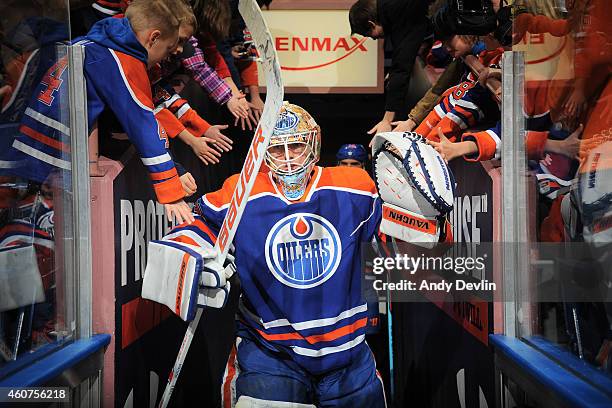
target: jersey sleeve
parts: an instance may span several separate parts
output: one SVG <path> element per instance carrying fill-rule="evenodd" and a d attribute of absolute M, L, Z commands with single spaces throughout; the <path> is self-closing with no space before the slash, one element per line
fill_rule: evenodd
<path fill-rule="evenodd" d="M 136 59 L 120 52 L 108 50 L 112 57 L 109 63 L 92 63 L 85 66 L 87 78 L 93 85 L 99 95 L 114 113 L 138 151 L 142 161 L 149 172 L 157 198 L 160 203 L 170 203 L 181 199 L 185 196 L 174 164 L 167 150 L 167 133 L 159 124 L 154 115 L 151 87 L 144 64 Z"/>
<path fill-rule="evenodd" d="M 185 129 L 189 130 L 192 134 L 198 137 L 202 136 L 211 126 L 208 122 L 201 117 L 189 104 L 186 100 L 182 98 L 169 86 L 159 83 L 154 86 L 154 94 L 155 114 L 157 118 L 168 132 L 168 136 L 172 138 L 176 136 Z"/>
<path fill-rule="evenodd" d="M 218 50 L 216 44 L 214 40 L 210 34 L 206 34 L 205 36 L 201 38 L 201 48 L 203 49 L 205 58 L 207 63 L 215 69 L 220 78 L 226 78 L 231 76 L 230 71 L 224 59 Z"/>
<path fill-rule="evenodd" d="M 245 87 L 251 86 L 255 86 L 259 84 L 258 77 L 258 69 L 256 61 L 240 61 L 236 63 L 240 72 L 241 84 Z"/>
<path fill-rule="evenodd" d="M 363 228 L 362 241 L 365 242 L 371 241 L 374 236 L 379 233 L 379 229 L 380 223 L 382 216 L 382 202 L 378 196 L 372 198 L 371 205 L 371 209 L 366 220 Z"/>
<path fill-rule="evenodd" d="M 238 173 L 228 178 L 220 189 L 214 192 L 208 193 L 197 200 L 195 207 L 195 212 L 203 217 L 208 221 L 210 226 L 217 228 L 221 226 L 226 213 L 239 176 Z"/>
<path fill-rule="evenodd" d="M 181 62 L 184 68 L 189 72 L 191 76 L 207 93 L 216 103 L 223 105 L 227 103 L 231 97 L 231 90 L 228 85 L 224 82 L 214 69 L 206 62 L 204 54 L 194 37 L 190 37 L 185 47 L 185 51 L 181 58 Z"/>
<path fill-rule="evenodd" d="M 494 127 L 483 131 L 467 132 L 462 135 L 462 141 L 470 141 L 475 142 L 478 148 L 478 152 L 472 155 L 467 155 L 463 158 L 468 161 L 484 161 L 496 159 L 500 159 L 501 155 L 501 123 L 499 120 Z"/>

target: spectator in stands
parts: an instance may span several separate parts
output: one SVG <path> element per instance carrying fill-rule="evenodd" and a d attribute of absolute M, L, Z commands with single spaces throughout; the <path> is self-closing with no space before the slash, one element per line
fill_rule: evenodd
<path fill-rule="evenodd" d="M 231 90 L 233 97 L 238 98 L 242 108 L 247 114 L 236 118 L 235 125 L 240 121 L 243 130 L 247 127 L 251 128 L 257 124 L 252 119 L 252 115 L 249 116 L 248 112 L 251 108 L 245 98 L 244 94 L 232 76 L 232 66 L 228 65 L 223 55 L 217 46 L 218 42 L 223 41 L 228 37 L 232 19 L 232 13 L 228 0 L 208 0 L 204 1 L 196 2 L 194 9 L 200 28 L 199 36 L 197 36 L 206 57 L 207 62 L 214 67 L 220 77 L 224 80 Z"/>
<path fill-rule="evenodd" d="M 180 21 L 175 14 L 171 0 L 134 0 L 123 19 L 104 19 L 95 24 L 87 36 L 84 70 L 87 87 L 87 110 L 89 117 L 88 125 L 91 131 L 105 107 L 110 108 L 116 116 L 141 155 L 143 163 L 149 172 L 158 201 L 166 206 L 166 212 L 169 218 L 175 218 L 179 222 L 193 222 L 191 210 L 183 200 L 185 194 L 174 164 L 166 149 L 166 135 L 153 116 L 153 103 L 147 69 L 164 60 L 177 45 Z M 20 175 L 36 180 L 44 180 L 62 161 L 65 150 L 61 128 L 48 126 L 37 118 L 46 117 L 60 123 L 64 116 L 60 105 L 64 98 L 56 98 L 53 94 L 66 95 L 68 83 L 63 76 L 67 75 L 64 58 L 48 71 L 49 75 L 56 75 L 57 88 L 49 88 L 50 80 L 42 81 L 35 93 L 40 96 L 30 102 L 30 109 L 40 115 L 24 116 L 20 134 L 13 146 L 24 155 L 24 166 L 19 169 Z M 41 142 L 40 134 L 46 134 Z"/>
<path fill-rule="evenodd" d="M 461 82 L 461 78 L 467 75 L 468 72 L 461 58 L 469 54 L 477 55 L 486 49 L 484 42 L 478 40 L 478 36 L 454 36 L 442 42 L 444 48 L 454 59 L 447 67 L 442 74 L 421 99 L 413 108 L 408 115 L 408 119 L 404 121 L 396 121 L 391 124 L 395 126 L 394 131 L 412 131 L 417 127 L 434 108 L 444 93 L 451 87 Z"/>
<path fill-rule="evenodd" d="M 236 122 L 240 120 L 244 121 L 249 119 L 248 113 L 249 107 L 243 95 L 232 87 L 233 83 L 229 80 L 227 84 L 218 82 L 218 73 L 212 70 L 204 58 L 204 54 L 195 37 L 192 36 L 184 47 L 179 57 L 183 66 L 194 80 L 198 83 L 217 104 L 225 106 L 234 117 Z M 78 8 L 72 12 L 73 17 L 71 21 L 77 22 L 71 26 L 73 36 L 85 35 L 94 23 L 101 19 L 109 17 L 122 17 L 132 0 L 95 0 L 90 7 Z M 205 25 L 211 30 L 216 34 L 223 35 L 223 27 L 226 21 L 223 12 L 215 13 L 211 10 L 203 20 L 207 18 L 217 21 L 214 25 Z M 215 10 L 214 6 L 209 6 L 208 9 Z M 185 3 L 187 0 L 176 0 Z M 219 75 L 224 71 L 220 68 Z M 208 0 L 205 4 L 212 4 Z M 214 48 L 211 52 L 217 52 Z"/>
<path fill-rule="evenodd" d="M 165 128 L 170 138 L 177 137 L 190 146 L 198 158 L 206 164 L 218 163 L 221 152 L 231 150 L 232 141 L 220 132 L 228 125 L 210 125 L 195 112 L 185 100 L 177 94 L 183 89 L 174 85 L 173 79 L 181 73 L 182 68 L 179 56 L 183 51 L 183 47 L 196 31 L 197 23 L 191 7 L 180 0 L 176 5 L 176 11 L 181 21 L 179 32 L 179 43 L 169 59 L 149 71 L 149 76 L 154 84 L 153 89 L 156 117 Z M 219 79 L 219 85 L 224 84 Z"/>
<path fill-rule="evenodd" d="M 343 144 L 340 148 L 336 154 L 337 164 L 338 166 L 357 167 L 364 169 L 368 158 L 368 154 L 366 150 L 363 145 L 359 144 Z"/>
<path fill-rule="evenodd" d="M 352 32 L 375 39 L 387 38 L 392 44 L 393 48 L 392 63 L 388 82 L 384 117 L 367 132 L 372 135 L 380 132 L 391 131 L 393 122 L 397 116 L 407 112 L 407 92 L 411 74 L 419 48 L 424 39 L 430 32 L 429 24 L 427 18 L 427 7 L 429 2 L 424 0 L 358 0 L 351 8 L 349 14 L 349 20 Z"/>
<path fill-rule="evenodd" d="M 257 65 L 255 61 L 257 57 L 257 53 L 245 23 L 238 11 L 238 0 L 230 0 L 229 2 L 231 13 L 231 24 L 228 36 L 217 42 L 217 47 L 229 69 L 234 82 L 239 89 L 246 89 L 249 95 L 250 121 L 243 122 L 241 125 L 243 131 L 247 126 L 250 131 L 255 127 L 263 111 L 264 103 L 259 93 Z M 260 6 L 264 4 L 259 1 Z M 266 2 L 269 6 L 270 1 Z"/>
<path fill-rule="evenodd" d="M 437 139 L 437 133 L 433 128 L 440 127 L 445 135 L 452 140 L 459 138 L 462 132 L 486 120 L 491 121 L 496 121 L 499 115 L 499 109 L 498 102 L 485 85 L 485 80 L 495 72 L 499 72 L 499 65 L 504 49 L 500 47 L 496 48 L 493 46 L 477 54 L 479 61 L 485 68 L 479 78 L 470 72 L 464 76 L 461 83 L 445 91 L 441 100 L 415 130 L 418 133 L 429 139 Z M 477 36 L 454 35 L 447 43 L 448 50 L 455 58 L 467 54 L 474 49 L 474 45 L 479 42 Z M 499 45 L 494 39 L 492 44 Z"/>

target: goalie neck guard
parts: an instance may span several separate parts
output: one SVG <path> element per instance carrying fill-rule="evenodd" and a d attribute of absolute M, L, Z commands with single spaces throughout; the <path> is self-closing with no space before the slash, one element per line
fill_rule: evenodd
<path fill-rule="evenodd" d="M 299 106 L 284 102 L 275 126 L 270 143 L 265 155 L 265 161 L 279 184 L 285 197 L 290 200 L 298 200 L 303 196 L 314 166 L 318 162 L 320 155 L 320 128 L 310 114 Z"/>

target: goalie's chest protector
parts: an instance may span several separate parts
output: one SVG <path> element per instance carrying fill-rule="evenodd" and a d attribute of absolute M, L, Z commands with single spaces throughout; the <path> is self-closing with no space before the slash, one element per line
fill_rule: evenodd
<path fill-rule="evenodd" d="M 270 174 L 260 172 L 234 240 L 237 267 L 243 291 L 243 303 L 241 307 L 241 319 L 257 338 L 271 347 L 288 351 L 297 362 L 307 369 L 318 372 L 345 364 L 354 350 L 363 342 L 367 320 L 365 303 L 361 297 L 361 245 L 370 239 L 377 230 L 380 218 L 380 210 L 374 183 L 366 172 L 360 169 L 334 167 L 330 168 L 316 167 L 308 188 L 302 200 L 290 203 L 277 190 Z M 198 203 L 199 210 L 208 221 L 219 225 L 224 217 L 235 182 L 231 179 L 224 184 L 223 191 L 205 195 Z"/>

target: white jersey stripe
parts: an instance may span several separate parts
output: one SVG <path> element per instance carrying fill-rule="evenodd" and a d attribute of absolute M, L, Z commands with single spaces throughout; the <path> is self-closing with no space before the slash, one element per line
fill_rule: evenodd
<path fill-rule="evenodd" d="M 473 110 L 477 112 L 480 117 L 483 117 L 484 115 L 483 111 L 476 105 L 473 103 L 468 101 L 462 100 L 458 100 L 456 103 L 457 106 L 460 106 L 464 108 Z"/>
<path fill-rule="evenodd" d="M 316 187 L 315 190 L 317 191 L 326 190 L 330 190 L 341 191 L 355 194 L 367 196 L 372 198 L 376 198 L 379 196 L 378 193 L 374 193 L 367 191 L 360 190 L 343 187 L 329 186 L 325 186 L 321 187 Z"/>
<path fill-rule="evenodd" d="M 38 112 L 28 107 L 25 112 L 26 115 L 39 122 L 45 125 L 61 132 L 69 136 L 70 134 L 70 128 L 61 123 Z"/>
<path fill-rule="evenodd" d="M 228 208 L 229 207 L 229 203 L 224 204 L 220 207 L 213 205 L 207 198 L 205 194 L 202 198 L 202 200 L 203 204 L 215 211 L 218 212 Z M 264 192 L 257 194 L 253 195 L 248 198 L 247 202 L 266 196 L 270 196 L 278 198 L 282 198 L 282 196 L 277 196 L 279 195 L 269 192 Z"/>
<path fill-rule="evenodd" d="M 248 313 L 258 321 L 266 329 L 286 326 L 290 326 L 295 330 L 303 330 L 320 327 L 323 327 L 335 324 L 344 319 L 349 318 L 359 313 L 367 312 L 367 304 L 364 304 L 342 312 L 338 315 L 334 317 L 313 320 L 293 323 L 290 322 L 286 319 L 280 319 L 268 322 L 264 322 L 255 316 L 249 311 Z M 241 310 L 246 310 L 244 306 Z"/>
<path fill-rule="evenodd" d="M 363 225 L 369 221 L 371 217 L 375 214 L 378 197 L 376 197 L 373 202 L 372 205 L 372 210 L 368 217 L 360 223 L 350 235 L 352 237 Z"/>
<path fill-rule="evenodd" d="M 36 244 L 50 249 L 54 249 L 54 241 L 47 239 L 36 237 L 31 236 L 33 235 L 28 235 L 20 233 L 16 233 L 6 236 L 0 243 L 0 248 L 4 248 L 8 246 L 9 243 L 16 241 L 20 241 L 21 244 L 25 243 L 30 244 Z"/>
<path fill-rule="evenodd" d="M 172 161 L 172 160 L 171 156 L 167 153 L 158 156 L 147 158 L 141 158 L 142 161 L 144 165 L 150 166 Z"/>
<path fill-rule="evenodd" d="M 33 57 L 38 53 L 39 49 L 35 49 L 31 54 L 24 65 L 17 84 L 13 90 L 11 97 L 4 107 L 2 108 L 2 112 L 5 112 L 9 108 L 10 108 L 18 94 L 24 80 L 27 75 L 29 67 L 30 61 L 31 63 Z"/>
<path fill-rule="evenodd" d="M 71 163 L 67 161 L 60 159 L 54 157 L 32 147 L 23 143 L 18 140 L 14 140 L 13 147 L 31 156 L 47 163 L 63 169 L 70 171 L 71 169 Z"/>
<path fill-rule="evenodd" d="M 177 94 L 175 94 L 171 96 L 171 98 L 162 102 L 162 105 L 164 105 L 164 107 L 168 108 L 176 101 L 180 99 L 180 96 Z"/>
<path fill-rule="evenodd" d="M 118 12 L 118 11 L 106 8 L 96 3 L 94 3 L 90 6 L 95 9 L 109 16 L 113 16 L 119 13 Z"/>
<path fill-rule="evenodd" d="M 186 103 L 180 107 L 176 114 L 176 117 L 180 119 L 191 107 L 190 106 L 188 103 Z"/>
<path fill-rule="evenodd" d="M 498 135 L 494 132 L 490 130 L 485 131 L 494 141 L 496 146 L 494 159 L 499 159 L 501 156 L 501 141 Z"/>
<path fill-rule="evenodd" d="M 363 342 L 365 338 L 365 334 L 363 334 L 348 342 L 342 344 L 338 346 L 330 347 L 326 347 L 319 349 L 315 349 L 305 348 L 297 346 L 291 346 L 292 351 L 297 354 L 309 357 L 319 357 L 348 350 L 358 345 Z"/>
<path fill-rule="evenodd" d="M 120 73 L 125 85 L 129 92 L 132 98 L 137 105 L 146 111 L 153 112 L 152 108 L 146 106 L 139 101 L 132 89 L 126 77 L 121 64 L 114 50 L 109 49 L 109 51 L 115 60 Z"/>
<path fill-rule="evenodd" d="M 439 104 L 434 107 L 434 110 L 439 117 L 442 118 L 446 115 L 446 113 L 440 105 L 441 104 Z"/>
<path fill-rule="evenodd" d="M 454 114 L 450 112 L 447 115 L 447 117 L 453 121 L 455 123 L 462 129 L 467 129 L 467 124 L 460 118 Z"/>

